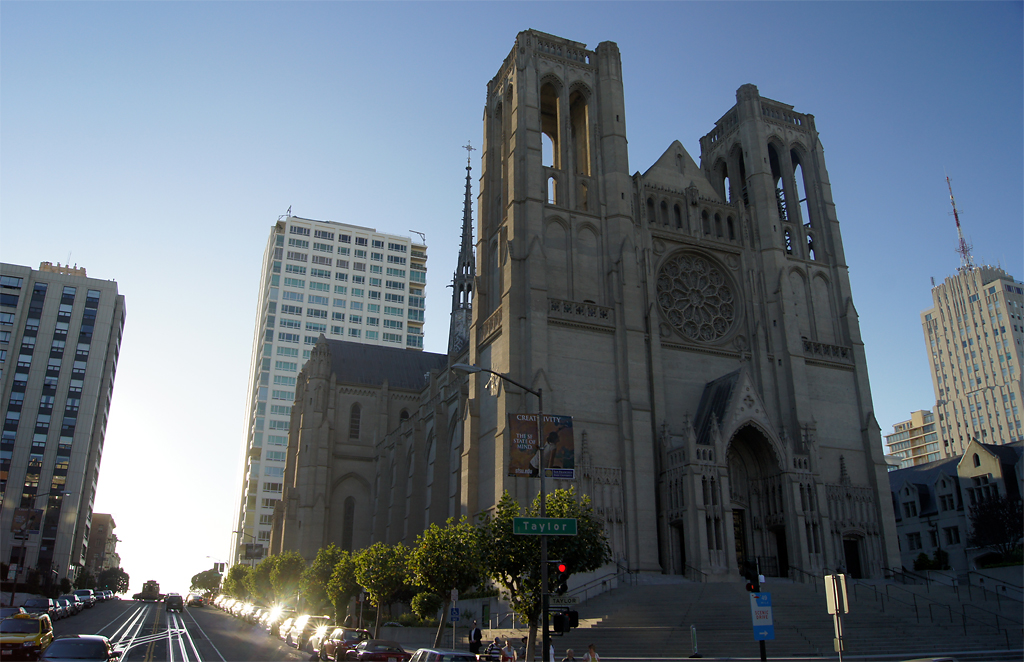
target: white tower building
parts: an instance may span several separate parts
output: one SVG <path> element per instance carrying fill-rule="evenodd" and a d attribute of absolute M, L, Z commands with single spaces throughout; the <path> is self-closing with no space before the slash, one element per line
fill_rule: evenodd
<path fill-rule="evenodd" d="M 244 476 L 233 536 L 232 564 L 245 559 L 245 543 L 269 545 L 274 506 L 282 494 L 288 431 L 296 379 L 321 333 L 327 338 L 422 351 L 426 276 L 426 246 L 407 237 L 385 234 L 371 228 L 328 221 L 312 220 L 285 215 L 271 229 L 263 259 L 247 399 Z"/>

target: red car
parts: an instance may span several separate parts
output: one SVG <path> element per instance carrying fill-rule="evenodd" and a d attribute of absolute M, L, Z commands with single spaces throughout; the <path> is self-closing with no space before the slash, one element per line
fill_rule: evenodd
<path fill-rule="evenodd" d="M 337 627 L 316 640 L 315 647 L 321 660 L 344 660 L 346 651 L 354 647 L 360 642 L 372 639 L 372 635 L 368 630 L 343 627 Z"/>
<path fill-rule="evenodd" d="M 411 654 L 405 651 L 398 642 L 386 640 L 371 639 L 360 643 L 352 649 L 346 651 L 344 659 L 348 660 L 370 662 L 406 662 L 411 658 Z"/>

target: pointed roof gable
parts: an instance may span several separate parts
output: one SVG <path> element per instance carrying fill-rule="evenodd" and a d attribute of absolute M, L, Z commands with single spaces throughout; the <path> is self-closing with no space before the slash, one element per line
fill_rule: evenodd
<path fill-rule="evenodd" d="M 766 413 L 766 409 L 747 370 L 740 368 L 706 384 L 694 420 L 694 427 L 697 443 L 706 444 L 714 443 L 714 432 L 718 432 L 722 440 L 729 440 L 743 425 L 754 424 L 767 437 L 780 461 L 784 458 L 775 429 Z"/>
<path fill-rule="evenodd" d="M 696 163 L 677 139 L 669 147 L 662 155 L 643 175 L 644 183 L 662 187 L 673 190 L 682 191 L 692 185 L 696 187 L 701 197 L 720 201 L 720 197 Z"/>

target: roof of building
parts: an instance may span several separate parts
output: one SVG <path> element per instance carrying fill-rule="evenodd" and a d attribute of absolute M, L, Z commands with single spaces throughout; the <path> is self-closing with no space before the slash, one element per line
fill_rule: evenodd
<path fill-rule="evenodd" d="M 391 389 L 415 391 L 422 390 L 428 381 L 425 376 L 434 370 L 441 370 L 447 367 L 447 355 L 328 339 L 332 359 L 331 364 L 332 371 L 339 382 L 353 383 L 370 386 L 380 386 L 386 380 Z"/>
<path fill-rule="evenodd" d="M 740 371 L 736 370 L 706 384 L 700 400 L 695 418 L 695 430 L 697 442 L 701 444 L 711 444 L 712 419 L 720 423 L 724 415 L 733 391 L 739 379 Z"/>

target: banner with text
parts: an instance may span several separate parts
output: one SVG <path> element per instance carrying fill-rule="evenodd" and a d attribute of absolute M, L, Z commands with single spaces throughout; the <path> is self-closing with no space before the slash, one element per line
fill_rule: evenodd
<path fill-rule="evenodd" d="M 545 477 L 571 480 L 575 478 L 574 461 L 574 443 L 572 416 L 544 415 L 541 434 L 546 443 L 544 457 Z M 508 421 L 511 443 L 510 448 L 509 477 L 539 477 L 540 457 L 538 453 L 537 426 L 537 414 L 508 414 Z"/>

